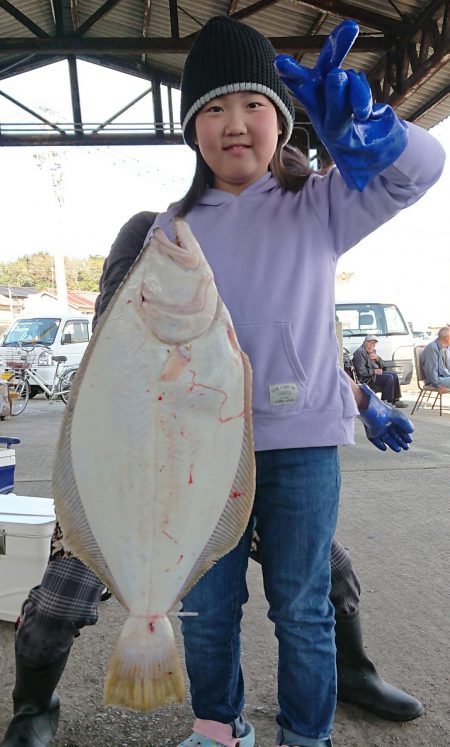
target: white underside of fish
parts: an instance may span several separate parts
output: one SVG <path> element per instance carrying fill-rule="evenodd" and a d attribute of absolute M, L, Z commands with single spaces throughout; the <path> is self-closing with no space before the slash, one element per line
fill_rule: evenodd
<path fill-rule="evenodd" d="M 230 319 L 205 268 L 189 267 L 184 256 L 181 275 L 171 259 L 158 251 L 157 237 L 144 250 L 115 296 L 86 353 L 63 422 L 54 471 L 55 502 L 66 545 L 101 577 L 130 614 L 112 659 L 106 687 L 106 701 L 146 710 L 183 697 L 183 680 L 167 615 L 214 561 L 236 545 L 247 524 L 254 495 L 254 462 L 251 429 L 251 375 L 249 363 L 238 347 Z M 207 310 L 206 329 L 199 335 L 201 313 Z M 171 281 L 164 289 L 166 274 Z"/>

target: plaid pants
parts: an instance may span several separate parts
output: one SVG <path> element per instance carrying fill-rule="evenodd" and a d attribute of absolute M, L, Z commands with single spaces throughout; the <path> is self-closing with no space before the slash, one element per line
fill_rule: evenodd
<path fill-rule="evenodd" d="M 19 659 L 29 666 L 38 668 L 58 658 L 70 649 L 74 640 L 83 626 L 96 624 L 97 618 L 97 608 L 104 586 L 100 579 L 78 559 L 63 550 L 61 530 L 57 524 L 52 540 L 50 559 L 40 586 L 33 588 L 24 604 L 16 639 L 16 653 Z M 344 547 L 334 539 L 331 552 L 332 582 L 330 597 L 336 611 L 336 617 L 352 613 L 359 608 L 360 586 L 352 565 L 350 555 Z M 252 553 L 253 557 L 257 560 L 257 538 Z"/>
<path fill-rule="evenodd" d="M 51 542 L 50 559 L 40 585 L 33 588 L 24 604 L 16 636 L 16 653 L 19 659 L 29 666 L 38 668 L 55 660 L 71 648 L 74 638 L 78 636 L 80 628 L 97 622 L 97 608 L 104 586 L 98 577 L 79 560 L 63 549 L 61 529 L 57 523 Z"/>

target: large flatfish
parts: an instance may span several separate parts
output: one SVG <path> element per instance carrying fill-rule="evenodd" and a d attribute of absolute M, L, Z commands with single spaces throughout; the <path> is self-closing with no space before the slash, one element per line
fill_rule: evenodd
<path fill-rule="evenodd" d="M 62 424 L 53 475 L 56 511 L 64 533 L 64 544 L 102 579 L 129 613 L 112 655 L 105 685 L 105 702 L 145 711 L 184 698 L 184 680 L 168 613 L 216 560 L 235 546 L 247 525 L 253 501 L 255 472 L 251 422 L 251 370 L 247 357 L 240 350 L 229 314 L 218 294 L 211 269 L 186 221 L 175 219 L 177 243 L 172 242 L 157 228 L 115 295 L 100 322 L 84 356 Z"/>

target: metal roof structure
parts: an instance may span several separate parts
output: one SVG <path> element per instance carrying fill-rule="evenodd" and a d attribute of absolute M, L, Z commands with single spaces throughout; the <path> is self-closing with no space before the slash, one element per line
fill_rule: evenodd
<path fill-rule="evenodd" d="M 0 123 L 0 145 L 77 145 L 158 144 L 183 142 L 172 99 L 172 89 L 178 88 L 186 55 L 198 30 L 214 15 L 230 15 L 251 25 L 270 38 L 277 51 L 290 53 L 307 66 L 313 66 L 326 37 L 345 18 L 352 18 L 360 24 L 360 33 L 344 64 L 366 73 L 376 100 L 390 103 L 401 117 L 430 129 L 450 114 L 450 0 L 263 0 L 92 0 L 0 0 L 0 94 L 36 120 L 32 127 Z M 148 80 L 150 85 L 143 95 L 151 96 L 153 119 L 144 127 L 115 129 L 114 123 L 136 100 L 93 127 L 86 127 L 81 109 L 77 61 L 83 60 Z M 60 60 L 67 60 L 73 121 L 59 123 L 27 106 L 2 90 L 2 81 Z M 297 122 L 293 137 L 300 143 L 305 137 L 315 139 L 305 115 L 297 103 Z M 163 109 L 170 113 L 164 122 Z"/>

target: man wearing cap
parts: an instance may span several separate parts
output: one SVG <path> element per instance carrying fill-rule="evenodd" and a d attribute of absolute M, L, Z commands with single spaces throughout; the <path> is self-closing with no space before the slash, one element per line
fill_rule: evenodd
<path fill-rule="evenodd" d="M 363 343 L 355 352 L 353 356 L 353 363 L 358 381 L 362 383 L 366 383 L 375 391 L 381 392 L 381 399 L 390 403 L 394 406 L 400 408 L 409 406 L 401 400 L 401 392 L 397 373 L 391 372 L 387 372 L 383 370 L 385 366 L 384 362 L 376 352 L 375 348 L 378 338 L 374 335 L 369 334 L 365 338 Z"/>

